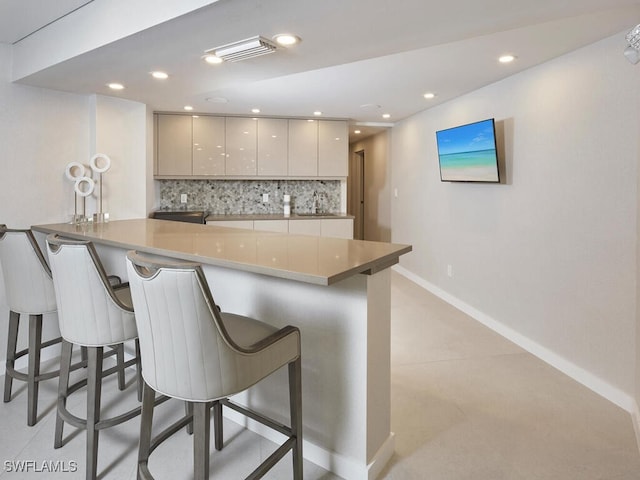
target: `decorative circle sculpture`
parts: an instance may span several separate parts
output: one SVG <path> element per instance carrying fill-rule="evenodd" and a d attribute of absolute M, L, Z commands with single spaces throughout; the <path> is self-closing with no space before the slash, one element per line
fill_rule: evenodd
<path fill-rule="evenodd" d="M 71 162 L 67 164 L 65 171 L 65 175 L 67 179 L 75 182 L 76 180 L 85 176 L 86 171 L 85 166 L 77 162 Z M 76 173 L 73 172 L 78 172 Z"/>
<path fill-rule="evenodd" d="M 84 197 L 90 196 L 93 192 L 95 187 L 95 183 L 92 178 L 84 176 L 77 179 L 75 183 L 74 190 L 79 196 Z M 81 185 L 86 184 L 86 189 L 83 189 Z"/>
<path fill-rule="evenodd" d="M 90 161 L 90 165 L 92 170 L 98 173 L 103 173 L 110 169 L 111 164 L 111 160 L 109 156 L 105 154 L 95 154 Z M 103 162 L 103 166 L 101 168 L 98 164 L 98 162 L 101 158 Z"/>

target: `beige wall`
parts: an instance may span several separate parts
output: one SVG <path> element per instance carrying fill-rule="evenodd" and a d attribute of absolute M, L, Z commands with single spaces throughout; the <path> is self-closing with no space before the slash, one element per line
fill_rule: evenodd
<path fill-rule="evenodd" d="M 152 153 L 149 146 L 147 125 L 152 125 L 145 105 L 108 97 L 77 95 L 15 84 L 10 81 L 11 47 L 0 43 L 0 146 L 0 222 L 14 228 L 27 228 L 35 224 L 52 223 L 68 221 L 74 210 L 73 183 L 64 177 L 65 166 L 72 161 L 88 165 L 92 155 L 98 151 L 112 156 L 112 169 L 105 174 L 107 209 L 114 218 L 128 218 L 144 215 L 151 208 L 154 200 L 150 178 Z M 0 324 L 5 325 L 8 309 L 4 295 L 4 282 L 0 274 Z M 0 359 L 5 357 L 6 329 L 0 327 Z M 96 197 L 87 201 L 87 213 L 96 212 Z M 45 327 L 45 336 L 49 336 L 57 329 Z M 21 333 L 20 344 L 25 345 L 25 337 Z M 50 326 L 57 322 L 53 317 Z"/>
<path fill-rule="evenodd" d="M 363 139 L 364 140 L 350 144 L 350 159 L 357 151 L 364 151 L 365 171 L 365 202 L 364 239 L 375 241 L 391 241 L 391 192 L 389 156 L 390 144 L 390 135 L 388 131 L 384 131 L 376 135 Z M 349 191 L 353 191 L 353 187 L 350 185 Z M 349 183 L 354 179 L 350 176 Z"/>
<path fill-rule="evenodd" d="M 424 284 L 558 368 L 630 411 L 634 410 L 637 372 L 637 302 L 638 174 L 640 118 L 640 69 L 623 58 L 624 34 L 619 34 L 414 116 L 395 126 L 392 135 L 392 188 L 398 188 L 398 197 L 392 200 L 393 241 L 413 244 L 413 252 L 401 258 L 401 267 Z M 434 131 L 494 116 L 504 129 L 507 173 L 507 184 L 454 184 L 440 182 Z M 453 267 L 453 277 L 447 275 L 448 264 Z"/>

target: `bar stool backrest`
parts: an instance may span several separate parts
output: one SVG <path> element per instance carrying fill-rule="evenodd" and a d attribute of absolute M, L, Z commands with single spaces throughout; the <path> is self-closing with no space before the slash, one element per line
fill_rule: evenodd
<path fill-rule="evenodd" d="M 79 241 L 64 239 L 53 233 L 47 237 L 47 249 L 53 276 L 58 307 L 58 316 L 61 334 L 64 339 L 71 343 L 84 346 L 101 346 L 119 343 L 137 337 L 137 332 L 133 318 L 132 306 L 123 302 L 110 284 L 106 273 L 93 244 L 89 241 Z"/>
<path fill-rule="evenodd" d="M 238 346 L 228 334 L 218 308 L 215 304 L 201 266 L 193 263 L 163 261 L 160 265 L 134 252 L 128 252 L 127 257 L 127 268 L 138 329 L 142 364 L 142 374 L 147 384 L 159 393 L 191 401 L 209 401 L 229 396 L 244 390 L 272 371 L 267 361 L 259 365 L 252 358 L 251 352 Z M 273 352 L 273 360 L 284 354 L 278 345 Z"/>
<path fill-rule="evenodd" d="M 3 272 L 7 305 L 11 311 L 23 314 L 42 314 L 56 311 L 56 301 L 51 272 L 32 232 L 28 230 L 9 229 L 4 225 L 0 225 L 0 264 Z"/>

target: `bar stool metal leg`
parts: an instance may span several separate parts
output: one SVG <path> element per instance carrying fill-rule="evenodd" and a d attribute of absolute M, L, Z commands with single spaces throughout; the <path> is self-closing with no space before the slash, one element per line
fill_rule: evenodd
<path fill-rule="evenodd" d="M 28 407 L 27 422 L 28 426 L 34 426 L 37 420 L 37 402 L 39 386 L 40 362 L 40 356 L 42 340 L 42 315 L 29 315 L 29 345 L 28 368 L 28 378 L 27 382 L 28 388 Z"/>
<path fill-rule="evenodd" d="M 116 347 L 116 357 L 117 365 L 121 367 L 118 372 L 118 386 L 119 390 L 123 391 L 125 389 L 126 385 L 124 361 L 124 346 L 125 345 L 121 344 Z"/>
<path fill-rule="evenodd" d="M 136 339 L 134 343 L 135 345 L 136 366 L 137 384 L 137 398 L 140 403 L 142 401 L 143 387 L 143 383 L 144 383 L 141 372 L 141 361 L 140 350 L 139 339 Z"/>
<path fill-rule="evenodd" d="M 97 425 L 100 420 L 100 407 L 102 379 L 103 347 L 89 347 L 87 351 L 88 357 L 87 400 L 87 415 L 86 426 L 87 432 L 86 451 L 87 455 L 86 476 L 87 480 L 95 479 L 97 472 L 97 463 L 99 432 Z"/>
<path fill-rule="evenodd" d="M 213 405 L 214 421 L 214 445 L 216 450 L 220 451 L 223 447 L 223 424 L 222 409 L 222 405 L 219 401 L 215 401 Z"/>
<path fill-rule="evenodd" d="M 8 337 L 8 341 L 6 355 L 6 367 L 4 391 L 4 403 L 11 401 L 11 394 L 13 377 L 10 373 L 15 367 L 15 362 L 17 347 L 17 342 L 19 322 L 20 314 L 10 310 Z"/>
<path fill-rule="evenodd" d="M 187 424 L 186 428 L 186 432 L 190 435 L 194 433 L 193 424 L 193 403 L 191 402 L 185 401 L 185 416 L 189 417 L 190 416 L 191 417 L 191 421 Z"/>
<path fill-rule="evenodd" d="M 210 434 L 210 418 L 211 402 L 194 402 L 193 416 L 194 430 L 193 440 L 194 444 L 194 480 L 207 480 L 209 476 Z"/>
<path fill-rule="evenodd" d="M 37 421 L 37 409 L 39 384 L 40 380 L 54 376 L 55 372 L 40 376 L 40 353 L 43 346 L 51 344 L 55 341 L 42 345 L 42 314 L 29 315 L 29 322 L 28 349 L 17 353 L 17 343 L 19 327 L 20 313 L 11 311 L 10 312 L 6 359 L 6 366 L 3 401 L 8 403 L 11 399 L 11 393 L 14 377 L 27 382 L 27 425 L 32 427 Z M 28 353 L 28 365 L 26 374 L 15 371 L 15 362 L 17 358 Z"/>
<path fill-rule="evenodd" d="M 302 403 L 301 380 L 301 357 L 288 364 L 289 376 L 291 433 L 295 438 L 292 451 L 293 463 L 294 480 L 302 480 L 303 476 L 302 430 Z"/>
<path fill-rule="evenodd" d="M 139 446 L 138 455 L 138 468 L 137 479 L 140 480 L 151 476 L 148 470 L 148 461 L 151 450 L 152 427 L 155 395 L 155 391 L 145 383 L 143 384 L 142 407 Z"/>
<path fill-rule="evenodd" d="M 62 442 L 64 422 L 60 412 L 66 410 L 67 390 L 68 392 L 70 374 L 71 358 L 73 345 L 63 339 L 62 344 L 60 362 L 60 371 L 58 391 L 57 406 L 56 421 L 54 441 L 54 448 L 59 448 L 63 446 L 63 440 Z"/>

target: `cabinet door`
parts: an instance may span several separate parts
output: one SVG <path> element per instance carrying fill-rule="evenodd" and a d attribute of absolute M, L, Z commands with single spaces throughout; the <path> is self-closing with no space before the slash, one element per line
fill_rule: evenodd
<path fill-rule="evenodd" d="M 156 175 L 192 175 L 192 117 L 187 115 L 163 115 L 156 115 L 157 128 L 156 143 Z"/>
<path fill-rule="evenodd" d="M 320 236 L 321 232 L 321 223 L 320 219 L 305 219 L 301 220 L 289 220 L 289 234 L 296 234 L 309 235 Z"/>
<path fill-rule="evenodd" d="M 225 173 L 229 176 L 239 176 L 256 175 L 256 158 L 257 136 L 257 120 L 252 118 L 226 117 L 226 160 Z"/>
<path fill-rule="evenodd" d="M 201 116 L 193 117 L 193 175 L 225 175 L 225 117 Z"/>
<path fill-rule="evenodd" d="M 207 221 L 206 224 L 215 226 L 228 228 L 247 229 L 252 230 L 255 223 L 251 220 L 223 220 L 221 221 Z"/>
<path fill-rule="evenodd" d="M 274 232 L 287 233 L 289 221 L 287 220 L 254 220 L 254 230 Z"/>
<path fill-rule="evenodd" d="M 343 121 L 318 121 L 318 176 L 330 176 L 347 177 L 348 173 L 348 129 L 347 122 Z"/>
<path fill-rule="evenodd" d="M 314 120 L 289 120 L 288 153 L 288 176 L 318 176 L 318 122 Z"/>
<path fill-rule="evenodd" d="M 286 119 L 272 119 L 260 118 L 257 122 L 258 135 L 257 146 L 257 157 L 258 161 L 257 166 L 258 175 L 271 176 L 287 176 L 288 122 Z"/>
<path fill-rule="evenodd" d="M 321 236 L 326 237 L 331 237 L 353 239 L 353 219 L 321 219 Z"/>

